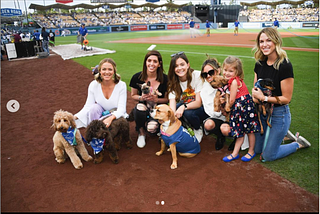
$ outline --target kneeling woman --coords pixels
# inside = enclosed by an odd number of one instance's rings
[[[120,80],[120,76],[121,75],[117,74],[116,64],[113,59],[109,58],[105,58],[99,62],[98,72],[95,76],[95,80],[91,82],[88,88],[88,93],[86,102],[83,108],[79,112],[74,115],[76,122],[78,128],[85,127],[93,120],[97,119],[101,119],[106,125],[108,127],[110,126],[113,120],[122,117],[126,118],[129,115],[126,113],[127,95],[127,90],[126,83]]]

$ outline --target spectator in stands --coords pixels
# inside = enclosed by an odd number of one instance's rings
[[[83,42],[86,38],[86,37],[88,34],[88,32],[86,28],[84,22],[79,29],[78,32],[78,36],[80,36],[81,50],[83,50]]]
[[[279,28],[279,23],[277,19],[276,17],[273,23],[273,25],[275,28]]]
[[[44,51],[48,53],[48,55],[50,54],[49,49],[49,33],[47,32],[45,27],[42,27],[42,30],[41,35],[43,39],[42,43],[42,47]]]
[[[238,34],[238,27],[240,23],[236,18],[234,25],[235,27],[234,32],[234,36],[237,36]]]

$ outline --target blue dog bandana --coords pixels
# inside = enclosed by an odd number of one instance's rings
[[[101,152],[103,148],[105,140],[106,139],[101,139],[93,138],[90,142],[90,144],[94,151],[94,154],[97,154]]]
[[[77,128],[73,128],[70,126],[67,131],[66,133],[62,132],[62,135],[67,142],[72,146],[76,146],[77,144],[75,136],[76,134]]]

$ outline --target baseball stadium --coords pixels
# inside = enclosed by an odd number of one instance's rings
[[[319,212],[319,0],[294,0],[251,1],[223,0],[189,1],[179,0],[21,0],[2,0],[1,5],[1,212]],[[151,49],[161,53],[164,74],[169,74],[171,58],[183,52],[188,58],[191,68],[200,71],[208,56],[216,59],[221,65],[228,56],[235,56],[241,60],[244,74],[243,81],[251,94],[255,80],[255,49],[259,33],[266,28],[273,28],[281,35],[282,45],[292,65],[294,76],[294,86],[291,100],[289,104],[291,115],[290,131],[310,142],[309,146],[280,159],[263,162],[258,154],[249,162],[238,160],[225,163],[222,158],[229,154],[234,139],[228,135],[221,149],[215,149],[218,137],[214,134],[204,134],[200,144],[201,151],[194,157],[188,158],[178,155],[178,168],[170,169],[173,156],[167,149],[161,156],[156,155],[161,146],[161,135],[146,135],[146,144],[142,149],[137,145],[138,135],[135,121],[128,121],[132,149],[122,145],[117,152],[119,159],[115,165],[110,151],[104,151],[104,160],[99,163],[79,157],[82,163],[81,169],[76,168],[70,155],[60,165],[54,149],[55,143],[55,114],[61,109],[74,115],[82,109],[90,92],[89,87],[95,80],[95,70],[103,59],[110,58],[116,63],[116,72],[125,84],[126,111],[128,115],[140,100],[132,98],[133,87],[130,83],[133,76],[144,69],[145,56]],[[90,143],[86,142],[87,128],[79,126],[78,130],[88,154],[94,157],[95,153]],[[249,146],[244,143],[239,150],[240,157],[247,154]],[[291,144],[290,140],[284,138],[281,145]]]

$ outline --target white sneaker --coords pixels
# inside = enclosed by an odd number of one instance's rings
[[[194,132],[195,136],[200,144],[201,141],[203,136],[203,131],[201,127],[199,128],[201,129],[195,130],[194,128]]]
[[[146,144],[145,140],[145,136],[143,135],[139,135],[138,138],[137,142],[137,146],[140,148],[143,148]]]
[[[289,140],[296,142],[297,141],[297,137],[294,135],[293,134],[289,129],[286,136],[290,139]]]
[[[297,140],[297,141],[302,147],[300,148],[307,148],[311,146],[311,143],[303,137],[301,136],[299,136]]]

